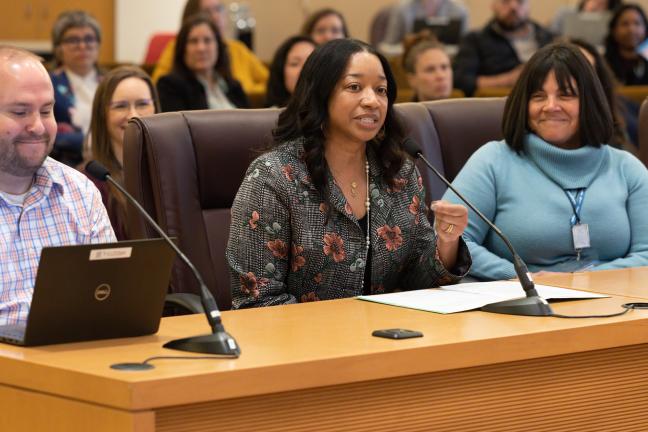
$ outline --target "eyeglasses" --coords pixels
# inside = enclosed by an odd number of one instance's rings
[[[139,99],[131,102],[123,100],[124,101],[115,101],[110,103],[109,108],[110,110],[120,114],[125,114],[130,111],[132,106],[138,114],[143,115],[148,114],[152,114],[154,110],[154,103],[152,99]]]
[[[72,36],[68,37],[62,39],[62,44],[68,45],[72,46],[77,47],[81,45],[81,43],[85,43],[86,46],[93,46],[98,43],[98,39],[94,36],[90,35],[87,35],[82,38],[76,36]]]

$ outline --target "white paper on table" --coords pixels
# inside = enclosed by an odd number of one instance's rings
[[[459,284],[427,289],[366,296],[359,296],[358,299],[390,305],[439,313],[452,313],[476,309],[490,303],[524,297],[525,294],[518,281],[497,281],[495,282],[482,282]],[[536,285],[539,296],[547,300],[554,299],[581,299],[602,298],[610,296],[595,293],[543,285]]]

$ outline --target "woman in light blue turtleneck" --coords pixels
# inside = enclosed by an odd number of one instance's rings
[[[507,101],[503,118],[504,141],[487,143],[471,157],[452,184],[469,199],[507,235],[531,271],[556,271],[597,270],[648,265],[648,171],[634,156],[604,144],[612,137],[613,124],[603,91],[592,69],[577,48],[570,44],[560,43],[541,48],[527,64]],[[472,276],[487,280],[515,278],[510,254],[501,240],[472,212],[464,235],[473,259]],[[449,190],[444,199],[460,202]]]

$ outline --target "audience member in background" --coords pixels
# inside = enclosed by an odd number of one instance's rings
[[[404,42],[405,48],[403,56],[403,67],[407,75],[409,84],[414,92],[413,101],[424,101],[448,98],[452,92],[453,80],[451,61],[442,44],[429,34],[422,34]]]
[[[268,83],[266,94],[266,106],[271,107],[282,107],[286,106],[290,97],[294,91],[296,84],[303,66],[305,62],[316,46],[315,42],[308,36],[299,35],[288,38],[277,50],[270,66],[270,76]]]
[[[334,9],[326,8],[317,11],[310,15],[303,25],[301,34],[309,36],[319,45],[334,39],[346,38],[350,37],[346,22],[342,14]]]
[[[220,0],[188,0],[185,6],[182,17],[183,22],[190,17],[201,12],[209,15],[218,29],[223,38],[230,64],[232,77],[239,82],[247,94],[259,94],[265,92],[269,73],[267,68],[245,44],[235,39],[226,39],[226,11],[224,2]],[[153,81],[157,82],[160,77],[171,72],[174,64],[175,40],[167,45],[159,59],[153,74]]]
[[[54,113],[58,127],[58,132],[52,153],[52,157],[73,167],[82,161],[83,146],[84,137],[90,126],[92,100],[101,77],[97,64],[101,35],[99,24],[92,16],[82,11],[67,11],[60,14],[52,29],[52,41],[55,69],[50,74],[55,93]]]
[[[636,50],[642,42],[646,40],[647,36],[648,23],[644,12],[638,4],[624,4],[616,10],[609,24],[609,32],[606,38],[606,46],[605,57],[616,77],[622,85],[648,85],[648,61]]]
[[[123,66],[114,69],[107,73],[98,88],[93,102],[90,134],[92,146],[89,158],[96,160],[108,169],[115,180],[123,184],[124,133],[129,119],[153,114],[159,112],[159,104],[156,91],[149,76],[139,68],[134,66]],[[126,212],[126,202],[122,194],[116,191],[113,186],[106,182],[96,180],[90,177],[100,191],[103,202],[108,212],[109,217],[118,240],[128,240]]]
[[[39,58],[28,52],[6,46],[0,48],[0,325],[15,324],[26,319],[29,309],[42,247],[105,242],[113,241],[115,237],[98,191],[83,174],[48,157],[56,136],[57,126],[53,111],[55,101],[52,83]]]
[[[406,35],[414,32],[414,24],[416,20],[421,19],[438,17],[440,18],[459,19],[462,23],[462,33],[466,33],[469,28],[469,23],[468,12],[466,8],[461,2],[454,0],[401,0],[400,3],[392,8],[387,23],[387,27],[385,37],[382,43],[395,44],[401,43]]]
[[[617,84],[612,72],[603,57],[593,45],[581,40],[572,40],[571,42],[580,48],[585,57],[594,68],[600,81],[611,111],[614,123],[614,133],[609,144],[615,147],[636,153],[638,140],[638,119],[639,105],[635,102],[623,96],[618,94],[616,90]]]
[[[471,264],[461,234],[467,223],[467,211],[463,206],[437,202],[434,208],[438,230],[436,234],[427,219],[422,180],[412,161],[407,159],[400,146],[405,132],[393,109],[396,94],[395,81],[386,59],[365,43],[350,39],[339,39],[319,46],[307,60],[293,97],[279,117],[274,136],[276,147],[251,163],[233,204],[230,234],[226,255],[231,271],[233,307],[240,308],[331,299],[403,289],[415,289],[457,282]]]
[[[523,65],[534,53],[539,48],[551,42],[553,35],[536,23],[529,19],[529,0],[491,0],[493,19],[481,30],[469,33],[462,41],[455,60],[454,77],[455,81],[454,86],[464,91],[465,95],[472,96],[477,88],[509,87],[514,85],[522,69]]]
[[[642,163],[631,154],[606,145],[614,135],[614,123],[604,91],[590,64],[575,45],[559,43],[547,46],[536,53],[527,64],[506,102],[502,125],[504,140],[487,143],[473,154],[452,184],[504,232],[532,272],[547,271],[555,272],[611,269],[648,265],[648,172]],[[515,274],[510,253],[501,240],[479,219],[471,216],[464,236],[473,257],[472,275],[480,279],[497,280],[513,278]],[[453,202],[460,202],[452,192],[447,192],[445,198]]]
[[[569,15],[575,12],[588,12],[586,13],[599,12],[614,11],[618,6],[622,4],[622,0],[580,0],[577,6],[569,5],[560,7],[556,13],[549,27],[550,31],[557,35],[562,35],[564,32],[565,18]]]
[[[199,14],[186,19],[177,37],[174,56],[174,66],[171,73],[160,78],[157,84],[162,112],[189,110],[210,109],[228,109],[248,106],[247,98],[239,82],[232,78],[226,49],[218,29],[210,18],[204,14]]]

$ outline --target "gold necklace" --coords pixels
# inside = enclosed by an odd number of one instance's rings
[[[353,198],[356,198],[358,195],[358,182],[356,181],[352,181],[349,183],[350,187],[350,193]],[[339,177],[329,166],[329,168],[331,171],[336,182]],[[366,159],[365,161],[365,167],[369,166],[368,165],[368,161]],[[338,184],[341,188],[342,184],[339,183]]]
[[[358,186],[357,182],[353,181],[352,180],[350,187],[351,185],[351,191],[350,189],[351,195],[353,198],[357,197],[357,186]]]

